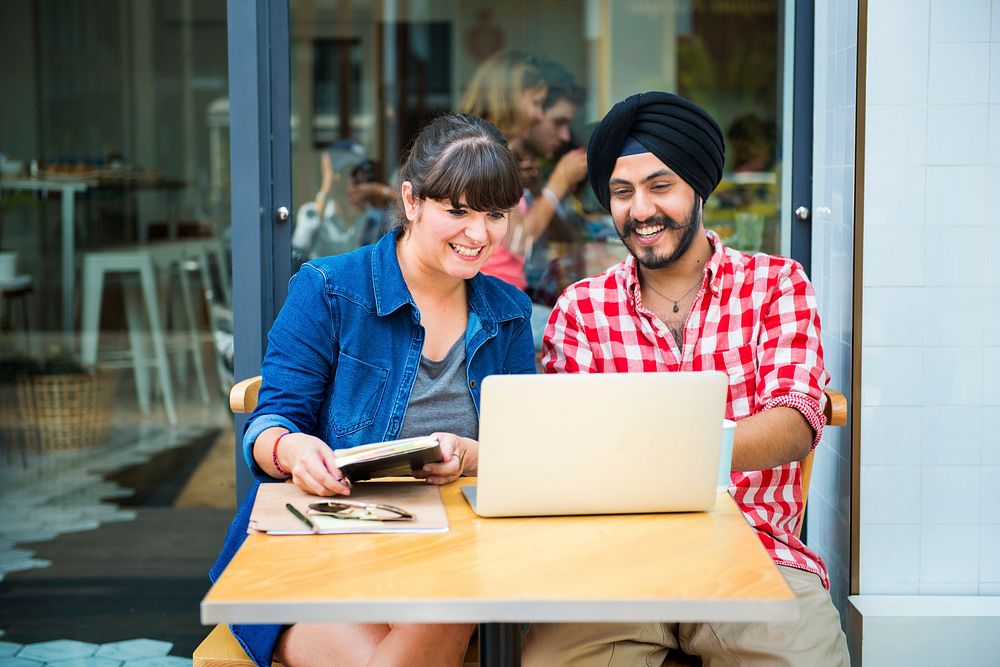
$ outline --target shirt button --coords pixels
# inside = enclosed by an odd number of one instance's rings
[[[469,384],[470,388],[475,389],[476,385],[476,384],[475,380],[470,380]]]

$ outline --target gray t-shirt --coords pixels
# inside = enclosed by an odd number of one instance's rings
[[[467,384],[465,338],[463,333],[441,361],[434,361],[422,356],[398,438],[422,436],[435,432],[446,432],[478,440],[478,415]]]

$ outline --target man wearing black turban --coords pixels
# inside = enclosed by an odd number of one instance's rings
[[[614,106],[594,131],[588,149],[589,176],[593,190],[610,215],[631,256],[603,273],[569,286],[558,300],[544,333],[542,362],[547,372],[660,372],[717,370],[729,375],[726,417],[736,420],[729,490],[799,601],[799,620],[789,623],[535,624],[527,637],[522,663],[529,667],[548,665],[613,665],[660,664],[666,652],[676,649],[701,656],[705,665],[754,664],[848,666],[849,657],[839,615],[828,593],[829,581],[823,560],[798,539],[803,510],[800,462],[818,442],[825,422],[821,401],[829,376],[824,368],[815,293],[801,266],[791,259],[758,253],[751,255],[724,247],[718,236],[703,227],[703,206],[722,178],[725,152],[722,132],[713,118],[700,106],[670,93],[653,92],[634,95]],[[650,434],[668,427],[651,421]]]

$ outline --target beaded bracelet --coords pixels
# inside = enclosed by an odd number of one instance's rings
[[[286,478],[291,476],[290,473],[281,466],[278,459],[278,444],[282,438],[291,433],[291,431],[286,431],[275,439],[272,451],[272,461],[275,468],[278,473],[285,476]]]

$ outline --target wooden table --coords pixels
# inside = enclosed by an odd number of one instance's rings
[[[516,623],[549,621],[580,622],[649,621],[788,621],[797,618],[798,602],[729,494],[721,494],[713,510],[703,513],[490,519],[477,518],[463,499],[458,486],[475,482],[474,478],[441,488],[450,524],[449,533],[428,535],[249,536],[201,604],[202,623],[291,623],[303,621]],[[500,655],[517,660],[516,649],[504,643],[483,653],[484,665]],[[502,627],[498,639],[516,634]]]

